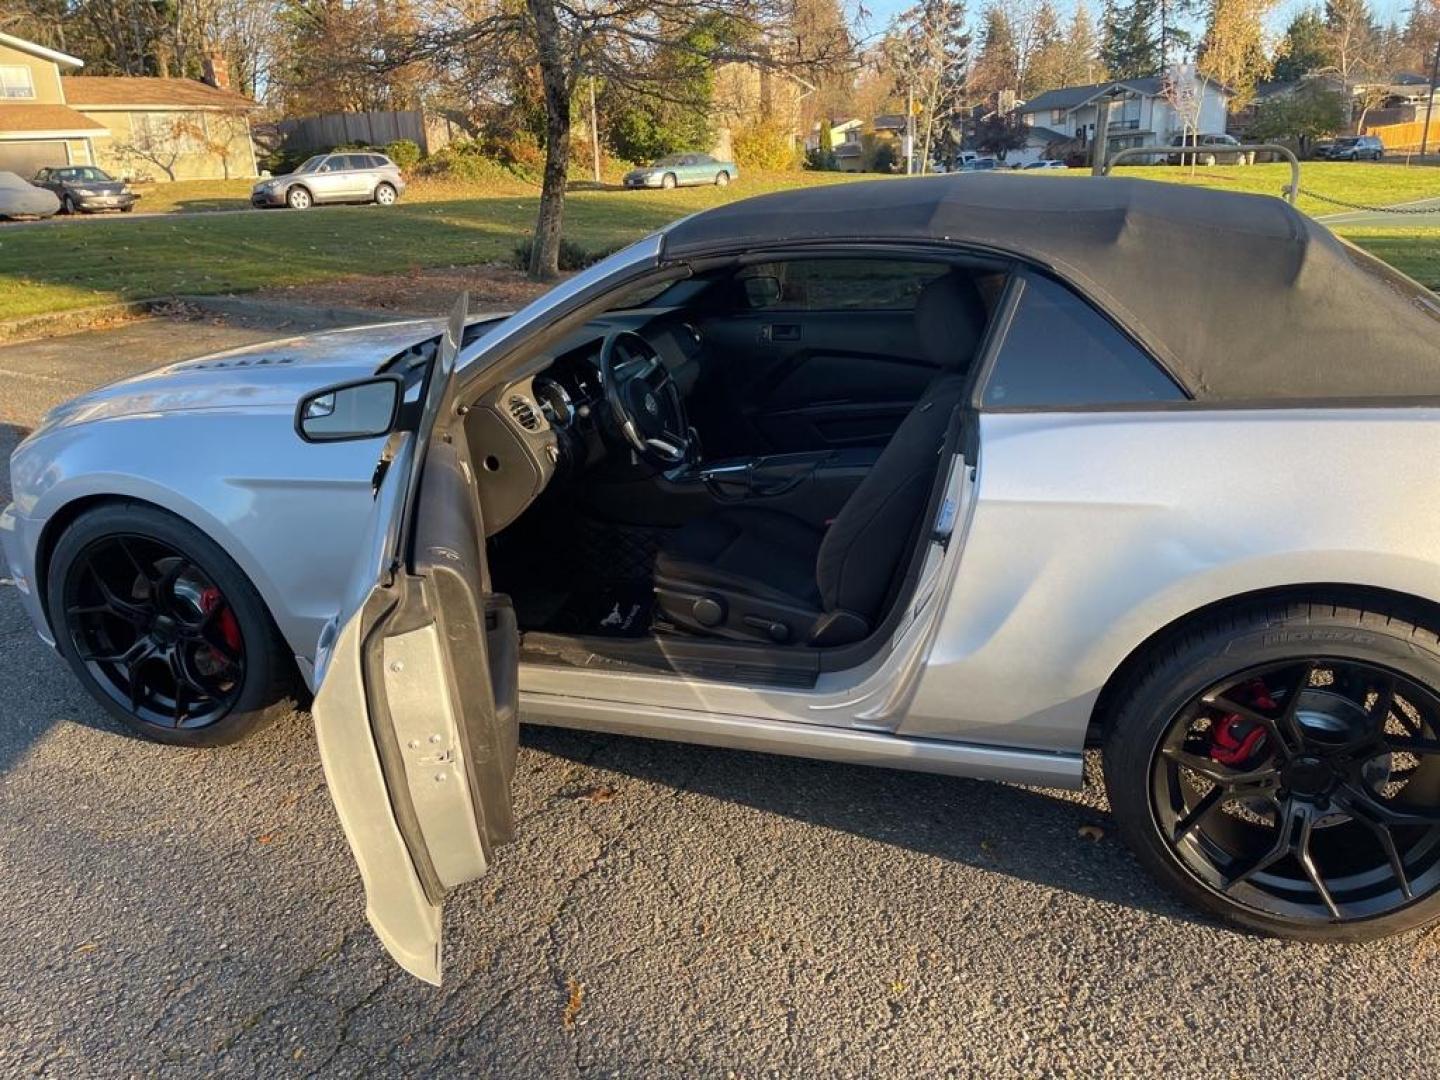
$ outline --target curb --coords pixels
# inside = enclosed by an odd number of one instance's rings
[[[41,314],[0,322],[0,344],[80,332],[118,322],[144,318],[176,308],[231,318],[250,318],[278,324],[301,322],[320,328],[415,320],[433,317],[424,313],[402,311],[303,305],[225,295],[178,295],[99,305],[93,307]]]

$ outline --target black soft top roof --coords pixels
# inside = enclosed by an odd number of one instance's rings
[[[991,174],[884,180],[795,189],[737,202],[680,220],[665,233],[663,258],[671,259],[805,242],[949,241],[1011,254],[1047,267],[1091,298],[1153,352],[1197,400],[1228,401],[1440,397],[1440,306],[1432,294],[1348,245],[1281,199],[1134,179]]]

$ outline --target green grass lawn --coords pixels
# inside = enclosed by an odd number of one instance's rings
[[[396,207],[332,207],[303,212],[252,212],[138,220],[113,218],[66,222],[35,228],[0,229],[0,320],[130,299],[189,293],[219,293],[437,266],[467,265],[508,259],[517,240],[532,228],[538,202],[535,190],[517,182],[478,190],[455,184],[421,183]],[[669,192],[575,191],[567,199],[566,237],[593,250],[632,241],[682,215],[734,199],[794,185],[834,183],[857,179],[834,173],[795,173],[748,177],[727,189],[691,188]],[[1440,169],[1326,163],[1305,165],[1301,185],[1356,202],[1397,203],[1440,194]],[[1354,239],[1432,287],[1440,286],[1440,229],[1401,218],[1395,228],[1353,230]],[[1274,194],[1289,177],[1283,165],[1200,169],[1158,167],[1125,169],[1125,174]],[[161,184],[147,189],[145,209],[221,208],[244,201],[250,181]],[[1324,208],[1301,204],[1313,213]]]

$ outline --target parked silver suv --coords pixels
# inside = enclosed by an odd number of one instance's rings
[[[287,206],[293,209],[304,209],[318,203],[359,203],[372,202],[385,206],[393,204],[405,190],[406,185],[398,166],[383,154],[369,151],[350,151],[314,155],[291,173],[259,181],[252,189],[251,204],[257,207]]]

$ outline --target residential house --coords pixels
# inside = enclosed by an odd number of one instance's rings
[[[257,104],[230,89],[223,64],[215,61],[206,64],[207,80],[74,75],[83,67],[83,60],[0,32],[0,169],[29,177],[42,167],[95,164],[115,174],[158,179],[201,179],[255,175],[258,170],[248,121]]]
[[[1166,144],[1187,125],[1164,93],[1164,78],[1150,77],[1050,90],[1017,107],[1024,124],[1049,130],[1086,148],[1093,142],[1102,102],[1109,98],[1108,149],[1111,153],[1122,148]],[[1231,93],[1218,83],[1206,82],[1199,89],[1197,105],[1191,124],[1198,118],[1198,130],[1203,133],[1224,133]]]

